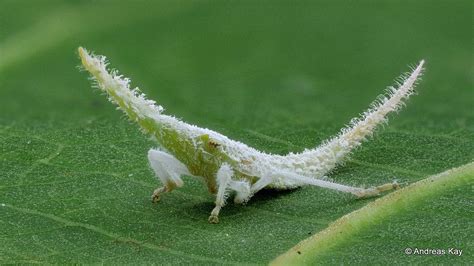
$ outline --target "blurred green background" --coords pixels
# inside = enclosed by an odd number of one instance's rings
[[[349,184],[374,185],[396,178],[403,184],[470,162],[474,158],[473,65],[472,1],[113,1],[27,1],[0,0],[0,202],[6,205],[0,211],[0,263],[34,262],[119,263],[265,263],[341,216],[364,205],[368,201],[355,201],[349,196],[315,188],[305,188],[287,193],[264,192],[244,207],[230,204],[223,211],[220,225],[213,226],[206,224],[213,200],[199,180],[186,177],[182,191],[167,195],[159,205],[149,204],[149,195],[158,184],[147,166],[146,151],[154,145],[116,111],[78,69],[77,47],[82,46],[108,57],[112,67],[118,69],[170,113],[187,122],[212,129],[265,151],[282,154],[312,147],[334,134],[353,117],[367,108],[370,102],[400,75],[422,59],[426,59],[426,72],[416,94],[399,115],[391,116],[391,122],[330,177]],[[361,262],[436,262],[453,259],[445,257],[405,257],[401,252],[408,242],[417,244],[421,236],[427,236],[422,244],[429,247],[455,241],[460,246],[472,244],[472,227],[466,212],[459,211],[456,217],[438,210],[473,207],[465,198],[473,191],[460,189],[458,198],[446,198],[425,208],[423,223],[442,227],[454,220],[450,233],[436,235],[425,227],[413,229],[416,219],[408,219],[412,224],[386,226],[398,237],[394,239],[388,234],[373,234],[338,251],[339,263],[359,258]],[[383,258],[364,246],[386,245],[392,251]],[[457,261],[465,262],[473,258],[466,255]],[[407,229],[422,230],[406,235]]]

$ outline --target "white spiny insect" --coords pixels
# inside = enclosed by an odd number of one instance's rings
[[[188,124],[173,117],[162,113],[163,108],[145,97],[138,89],[130,89],[130,80],[120,75],[115,71],[108,72],[105,57],[92,55],[80,46],[78,50],[84,67],[90,73],[100,89],[107,93],[110,101],[118,105],[120,109],[126,113],[131,120],[137,122],[144,133],[150,135],[161,146],[148,152],[148,160],[157,177],[161,180],[162,186],[153,191],[152,198],[154,202],[159,200],[161,194],[183,186],[182,175],[203,177],[210,192],[216,194],[215,206],[209,218],[209,223],[218,223],[218,215],[230,193],[235,193],[234,202],[245,203],[257,192],[265,188],[289,189],[307,185],[317,186],[353,194],[357,197],[369,197],[379,195],[380,192],[398,188],[396,182],[369,188],[353,187],[328,181],[326,175],[345,159],[349,154],[373,133],[377,126],[385,122],[388,113],[399,110],[405,100],[413,93],[414,87],[423,70],[423,59],[410,74],[403,75],[396,87],[389,87],[387,95],[378,98],[366,112],[359,118],[352,120],[349,126],[341,130],[340,134],[325,142],[321,146],[298,153],[290,153],[285,156],[264,153],[214,131]]]

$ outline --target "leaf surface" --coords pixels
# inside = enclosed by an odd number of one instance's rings
[[[349,195],[311,187],[284,192],[266,191],[258,194],[245,206],[229,204],[221,212],[221,224],[209,225],[206,219],[213,207],[213,198],[199,179],[184,177],[185,187],[164,196],[156,206],[150,202],[150,194],[159,184],[148,167],[145,154],[155,144],[140,133],[135,125],[126,121],[104,97],[91,88],[85,74],[76,70],[80,62],[74,52],[81,45],[108,56],[112,66],[124,73],[150,97],[166,108],[166,112],[193,124],[213,129],[264,151],[281,154],[300,151],[315,146],[334,134],[353,117],[365,110],[373,99],[401,73],[408,70],[407,65],[426,58],[427,70],[417,94],[398,115],[391,115],[389,123],[330,176],[336,181],[354,185],[377,185],[396,179],[404,186],[440,172],[472,162],[474,155],[474,125],[470,2],[466,1],[372,2],[349,3],[337,2],[205,2],[117,3],[112,7],[105,2],[89,3],[1,1],[0,6],[0,221],[0,263],[121,263],[266,264],[304,239],[323,230],[339,218],[368,204],[374,200],[356,200]],[[419,206],[432,206],[424,211],[395,210],[401,214],[343,241],[324,258],[323,262],[378,261],[381,257],[369,247],[384,246],[396,262],[438,262],[432,257],[407,257],[402,252],[406,246],[432,247],[440,243],[467,248],[473,239],[463,229],[472,215],[472,190],[465,187],[444,192]],[[473,261],[466,250],[464,256],[439,258],[462,263]],[[455,233],[439,235],[439,231]]]

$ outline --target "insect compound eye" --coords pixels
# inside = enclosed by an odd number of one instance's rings
[[[214,148],[217,148],[221,145],[219,143],[212,141],[210,141],[208,142],[209,146],[210,146]]]

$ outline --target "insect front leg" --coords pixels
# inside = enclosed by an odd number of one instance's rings
[[[185,165],[173,156],[163,151],[158,150],[154,149],[150,149],[148,153],[148,159],[151,167],[156,175],[160,180],[164,186],[156,188],[152,195],[152,201],[157,203],[160,199],[160,194],[172,191],[174,188],[183,186],[184,183],[181,178],[182,175],[190,175],[189,171]]]
[[[215,224],[219,222],[218,216],[221,209],[225,204],[225,201],[229,191],[228,192],[229,185],[232,181],[231,179],[234,173],[230,166],[224,163],[219,169],[216,175],[216,177],[218,188],[215,204],[215,206],[210,215],[208,221]]]

